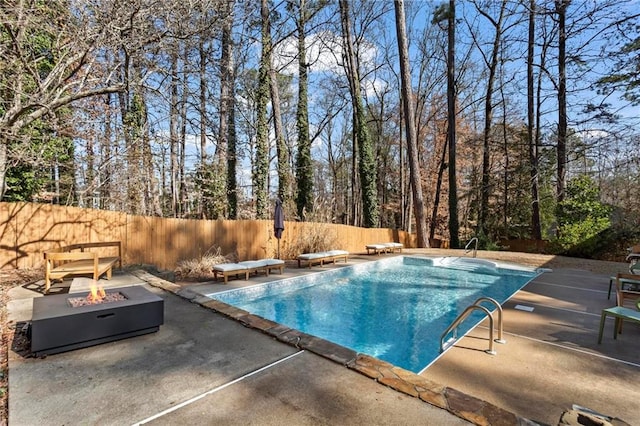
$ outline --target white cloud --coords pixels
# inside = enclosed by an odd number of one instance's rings
[[[342,35],[327,31],[317,33],[308,35],[306,39],[306,61],[310,64],[309,73],[331,73],[339,75],[344,75],[342,59]],[[282,73],[297,76],[298,72],[298,63],[296,57],[298,50],[296,37],[289,37],[277,45],[274,51],[274,66]],[[374,43],[365,43],[361,44],[360,55],[360,64],[364,75],[375,66],[378,51]],[[363,89],[367,95],[371,94],[373,87],[379,88],[387,84],[385,82],[374,79],[363,79]]]

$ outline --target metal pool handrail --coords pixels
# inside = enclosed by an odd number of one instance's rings
[[[477,253],[478,243],[478,238],[476,237],[474,237],[466,244],[465,249],[465,255],[472,249],[468,248],[472,245],[471,244],[475,242],[475,245],[473,249],[473,258],[475,258]]]
[[[457,327],[470,315],[472,311],[477,310],[483,311],[489,319],[490,325],[489,349],[484,352],[494,355],[497,353],[494,349],[494,341],[498,343],[507,343],[503,338],[503,330],[502,309],[499,303],[494,299],[487,297],[481,297],[475,301],[472,305],[468,306],[452,323],[444,332],[441,336],[440,343],[440,352],[444,352],[444,338],[454,329],[454,341],[457,340]],[[488,301],[495,305],[498,311],[498,339],[494,339],[494,319],[492,313],[485,307],[479,304],[483,301]]]

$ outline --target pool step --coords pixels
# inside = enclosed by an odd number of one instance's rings
[[[441,263],[440,265],[448,268],[460,270],[470,272],[478,272],[485,271],[492,272],[497,269],[497,265],[493,262],[488,260],[473,258],[448,258],[447,261]]]

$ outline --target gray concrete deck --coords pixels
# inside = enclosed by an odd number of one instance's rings
[[[351,354],[303,335],[299,346],[284,343],[292,337],[274,325],[210,302],[201,295],[282,278],[282,274],[220,283],[201,283],[178,287],[146,275],[116,274],[108,286],[144,285],[165,300],[165,323],[157,333],[36,359],[15,348],[9,353],[9,425],[57,424],[257,424],[412,424],[443,425],[472,423],[515,424],[530,419],[541,424],[556,424],[562,412],[576,404],[623,419],[631,424],[640,424],[640,388],[634,384],[640,374],[640,326],[625,323],[623,334],[613,340],[613,321],[607,324],[602,345],[596,344],[601,309],[615,304],[607,298],[608,276],[573,270],[555,270],[538,277],[504,305],[506,345],[495,345],[499,354],[492,356],[481,351],[487,347],[488,330],[483,324],[462,339],[419,376],[364,357],[349,360]],[[42,296],[26,288],[13,289],[9,310],[10,320],[19,323],[30,320],[32,298]],[[284,277],[323,270],[316,267],[310,269],[286,268]],[[348,264],[377,259],[376,255],[352,258]],[[533,313],[514,308],[517,304],[534,308]]]
[[[437,382],[443,383],[541,423],[557,424],[558,414],[576,404],[636,425],[640,424],[640,387],[636,384],[640,376],[640,325],[624,323],[623,333],[614,339],[613,320],[606,320],[602,345],[597,340],[602,309],[615,305],[615,291],[611,300],[607,300],[609,276],[578,270],[556,269],[538,277],[503,305],[506,345],[494,345],[498,353],[494,356],[479,352],[487,348],[488,326],[487,321],[459,342],[422,375]],[[518,305],[534,309],[530,312],[514,308]]]

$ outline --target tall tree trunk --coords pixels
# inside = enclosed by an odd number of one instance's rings
[[[361,95],[359,72],[357,66],[356,56],[351,33],[350,6],[347,0],[339,0],[344,46],[346,51],[347,61],[346,65],[354,112],[354,131],[357,140],[359,157],[358,168],[362,193],[364,227],[371,228],[379,225],[379,208],[377,200],[376,173],[375,160],[365,118],[365,113]]]
[[[406,177],[405,152],[403,143],[399,143],[399,158],[398,162],[400,167],[399,174],[400,200],[401,223],[400,226],[404,231],[410,232],[411,227],[409,219],[409,215],[407,210],[408,206],[408,199],[410,191],[408,190],[406,183]],[[399,116],[401,123],[404,119],[404,108],[401,102],[399,109]],[[398,133],[398,140],[403,141],[403,133],[402,126],[399,126]]]
[[[228,134],[228,120],[230,99],[230,95],[232,91],[231,82],[233,70],[232,63],[232,30],[234,6],[235,0],[226,0],[223,5],[223,19],[221,35],[220,81],[219,131],[215,152],[215,156],[217,160],[221,161],[225,160],[223,153],[226,151]]]
[[[200,162],[201,166],[204,166],[206,155],[206,148],[207,136],[208,120],[206,111],[207,99],[207,72],[206,65],[207,51],[205,47],[205,42],[204,35],[200,35],[198,50],[199,52],[199,87],[200,91],[199,96],[200,135]],[[202,202],[198,205],[202,206]]]
[[[207,87],[208,83],[207,74],[207,60],[208,52],[206,46],[205,34],[200,34],[198,42],[199,64],[199,107],[200,129],[200,155],[198,168],[201,175],[204,171],[207,154],[206,153],[207,138],[208,118],[206,109],[207,107]],[[206,217],[205,210],[205,204],[207,204],[207,197],[205,197],[205,190],[201,187],[199,192],[201,197],[197,205],[197,215],[200,219]],[[202,185],[208,185],[207,181]]]
[[[227,187],[228,213],[229,219],[235,220],[238,216],[238,206],[237,183],[236,172],[237,156],[237,141],[235,119],[235,101],[232,100],[229,109],[228,139],[227,152]]]
[[[406,135],[411,187],[414,200],[414,208],[416,220],[416,225],[417,241],[418,247],[429,247],[429,241],[427,237],[426,220],[419,163],[414,105],[408,50],[404,4],[404,0],[394,0],[395,10],[396,28],[400,61],[400,66],[402,86],[402,92],[401,96],[403,100]]]
[[[355,130],[352,134],[352,145],[351,168],[351,219],[350,224],[353,226],[360,226],[362,222],[360,213],[361,209],[361,192],[358,178],[359,174],[358,172],[359,160],[357,153],[359,149],[358,139]],[[355,124],[357,120],[355,110],[352,113],[352,128],[355,128]]]
[[[456,99],[455,76],[455,0],[449,0],[448,21],[448,44],[447,67],[447,86],[448,128],[449,158],[448,171],[449,193],[449,221],[450,243],[450,248],[459,248],[459,238],[458,209],[457,195],[456,152]]]
[[[527,67],[527,138],[528,142],[530,166],[532,210],[531,211],[531,237],[536,240],[542,240],[541,230],[538,179],[538,148],[534,133],[535,120],[534,111],[534,65],[535,43],[535,28],[536,0],[530,0],[529,13],[528,44]]]
[[[487,221],[489,206],[490,183],[491,169],[490,159],[491,149],[491,137],[493,114],[493,92],[499,55],[501,55],[500,46],[502,31],[502,25],[506,4],[506,0],[502,0],[498,19],[497,22],[479,7],[478,12],[485,16],[493,25],[495,32],[492,48],[490,63],[487,64],[489,71],[485,96],[485,108],[483,138],[483,158],[482,169],[481,198],[478,231],[478,235],[487,235]]]
[[[178,159],[179,153],[179,136],[178,85],[178,55],[177,46],[174,46],[171,53],[170,100],[169,135],[170,139],[170,175],[171,197],[171,212],[173,217],[179,217],[179,163]]]
[[[253,169],[253,187],[256,206],[256,218],[263,219],[267,218],[267,185],[268,163],[268,132],[267,105],[269,98],[269,79],[270,57],[271,53],[269,49],[271,37],[270,32],[268,0],[261,0],[261,16],[262,20],[261,39],[261,56],[259,68],[256,106],[257,110],[257,127],[255,159]]]
[[[95,150],[94,145],[95,139],[92,137],[87,140],[86,148],[86,173],[84,191],[84,195],[80,195],[78,200],[80,203],[80,197],[85,197],[88,201],[87,205],[91,208],[96,208],[97,204],[96,195],[96,191],[94,190],[96,177],[95,170]]]
[[[142,140],[143,145],[142,150],[143,159],[142,160],[143,167],[140,173],[144,180],[145,194],[145,214],[157,216],[162,216],[162,209],[160,203],[160,194],[157,177],[154,171],[153,156],[151,146],[151,138],[148,131],[148,126],[145,126],[145,131]]]
[[[187,125],[188,119],[187,115],[188,95],[189,91],[188,84],[189,75],[183,65],[182,87],[180,105],[180,121],[181,125],[180,132],[180,144],[179,167],[179,198],[181,217],[190,212],[190,208],[187,203],[186,184],[186,151]],[[183,64],[188,63],[188,51],[185,45],[183,55]]]
[[[236,171],[236,147],[234,114],[235,102],[234,92],[235,82],[235,76],[233,64],[233,48],[232,31],[234,16],[235,0],[226,0],[224,4],[221,38],[220,81],[220,101],[218,142],[216,146],[216,169],[226,173],[226,186],[225,190],[227,201],[228,215],[229,219],[237,219],[237,194]]]
[[[101,148],[101,157],[105,165],[103,172],[99,174],[100,178],[100,201],[99,208],[107,210],[110,209],[113,195],[112,190],[112,171],[113,169],[112,162],[107,160],[111,159],[112,153],[111,142],[112,144],[112,119],[113,115],[112,108],[112,94],[107,94],[104,96],[105,110],[105,118],[103,142]]]
[[[296,115],[296,122],[298,137],[298,147],[296,161],[297,189],[296,204],[298,217],[302,220],[305,220],[305,214],[313,211],[313,165],[311,155],[311,144],[309,136],[308,105],[308,65],[306,59],[306,32],[305,28],[306,20],[306,4],[305,0],[300,0],[298,15],[296,22],[298,35],[298,69],[299,73],[298,94],[298,99]]]
[[[144,186],[141,179],[142,161],[142,154],[141,150],[143,142],[143,134],[146,124],[146,104],[141,94],[134,92],[128,109],[125,116],[125,136],[127,165],[128,169],[127,178],[127,203],[128,207],[127,211],[132,214],[136,215],[145,213],[143,191]]]
[[[559,80],[558,89],[558,113],[557,158],[557,199],[558,203],[562,202],[565,198],[566,162],[567,124],[566,83],[566,8],[571,0],[556,0],[555,4],[558,22],[559,35],[558,46],[558,76]]]
[[[119,97],[124,136],[127,168],[126,179],[126,199],[124,203],[126,211],[131,214],[143,214],[143,208],[142,185],[140,172],[142,168],[141,159],[142,134],[146,125],[146,104],[140,89],[131,88],[138,86],[131,83],[131,73],[134,81],[138,81],[138,74],[130,56],[126,52],[123,48],[124,62],[122,66],[122,77],[127,90],[120,93]]]
[[[278,184],[278,197],[284,204],[290,197],[290,178],[291,174],[289,164],[289,156],[285,141],[280,104],[280,100],[278,80],[278,75],[277,71],[273,65],[272,53],[273,47],[269,28],[268,48],[269,52],[269,79],[272,109],[273,113],[274,129],[276,145]]]
[[[4,141],[0,141],[0,202],[4,196],[6,185],[6,178],[8,159],[8,147],[6,141],[2,140]]]
[[[500,84],[500,92],[503,109],[502,120],[502,135],[504,162],[504,166],[503,183],[504,187],[503,196],[503,228],[506,236],[508,237],[509,201],[509,185],[510,167],[509,144],[508,132],[507,131],[509,127],[507,120],[507,102],[504,89],[504,84]]]
[[[441,192],[442,184],[444,173],[447,167],[446,161],[447,155],[447,151],[448,141],[446,138],[442,150],[442,155],[439,164],[436,186],[435,191],[433,207],[431,219],[430,233],[429,236],[430,240],[434,240],[437,220],[437,216],[440,203]]]

